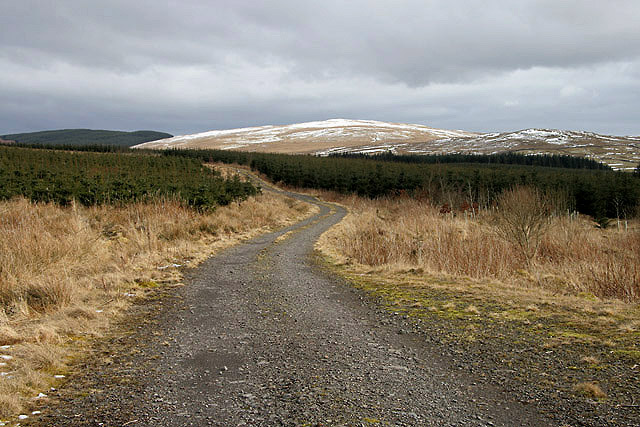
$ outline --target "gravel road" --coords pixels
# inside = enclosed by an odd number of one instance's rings
[[[233,426],[360,426],[383,425],[414,426],[475,426],[494,425],[545,426],[553,423],[534,406],[521,403],[518,396],[465,373],[411,326],[407,320],[376,308],[363,294],[329,274],[314,262],[313,245],[319,235],[346,215],[341,207],[320,203],[308,196],[294,195],[320,207],[319,214],[280,232],[264,235],[224,251],[186,274],[186,286],[172,290],[170,296],[141,304],[140,315],[131,317],[133,333],[109,339],[86,363],[58,395],[58,403],[50,405],[36,421],[38,425]]]

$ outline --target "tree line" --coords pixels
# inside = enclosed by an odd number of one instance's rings
[[[594,167],[576,168],[547,166],[549,159],[544,157],[534,164],[449,162],[414,162],[383,160],[373,157],[324,157],[217,150],[164,150],[164,156],[186,156],[200,159],[207,162],[219,162],[244,164],[278,182],[291,186],[331,190],[374,198],[387,195],[402,195],[427,198],[437,203],[448,204],[453,207],[468,203],[475,203],[490,208],[502,192],[517,185],[531,186],[548,193],[553,193],[563,209],[576,211],[597,218],[630,217],[635,215],[640,201],[640,180],[633,174],[618,172],[586,162],[580,164]],[[505,156],[500,158],[518,160],[534,156]]]
[[[85,203],[101,203],[121,197],[135,199],[159,192],[163,194],[179,194],[193,206],[221,204],[254,191],[243,187],[244,183],[229,184],[217,177],[209,192],[203,190],[207,185],[193,183],[203,177],[203,162],[220,162],[247,165],[275,181],[289,186],[330,190],[374,198],[391,195],[423,198],[455,208],[467,204],[491,207],[502,192],[516,185],[532,186],[553,195],[563,209],[590,215],[596,219],[635,216],[640,201],[640,173],[617,172],[595,161],[567,156],[505,154],[491,155],[398,156],[394,155],[368,156],[357,155],[324,157],[217,150],[135,150],[119,147],[98,145],[94,146],[64,146],[65,151],[99,151],[124,169],[130,160],[132,174],[113,178],[100,178],[113,167],[85,176],[87,167],[73,167],[75,175],[71,178],[57,179],[66,182],[52,187],[39,196],[44,180],[34,177],[22,192],[37,195],[35,199],[59,199],[62,204],[74,197]],[[0,197],[6,197],[8,187],[16,187],[15,180],[7,187],[8,178],[3,166],[0,170]],[[79,153],[66,152],[77,161]],[[87,152],[82,154],[89,157],[101,154]],[[46,156],[54,156],[55,151],[50,151]]]
[[[412,154],[404,154],[400,155],[389,152],[370,155],[357,153],[340,153],[329,155],[332,157],[355,158],[384,161],[411,163],[436,164],[455,163],[505,164],[579,169],[613,170],[606,164],[593,159],[568,155],[548,154],[541,154],[527,155],[513,152],[492,154],[436,154],[432,155]]]

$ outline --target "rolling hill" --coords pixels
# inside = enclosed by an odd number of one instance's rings
[[[371,145],[381,145],[386,149],[415,141],[431,141],[444,138],[463,137],[473,137],[479,134],[460,131],[453,131],[436,129],[425,126],[362,120],[331,119],[331,120],[310,122],[280,126],[264,126],[225,130],[217,130],[190,135],[178,136],[172,138],[140,144],[137,148],[201,148],[232,149],[252,151],[292,153],[321,153],[335,151],[341,149],[352,151],[364,150]]]
[[[161,132],[143,130],[131,132],[104,130],[76,129],[65,129],[63,130],[51,130],[36,132],[16,134],[1,135],[0,138],[3,142],[14,142],[28,144],[59,145],[112,145],[128,147],[150,141],[160,139],[173,137],[170,134]]]
[[[393,123],[365,120],[331,119],[327,120],[280,126],[265,126],[212,131],[157,140],[139,144],[135,148],[161,149],[166,148],[202,148],[282,153],[327,155],[333,153],[375,153],[390,151],[397,153],[426,154],[467,153],[487,154],[505,152],[561,154],[589,157],[606,163],[615,169],[632,170],[640,161],[640,136],[632,137],[602,135],[590,132],[543,129],[527,129],[513,132],[493,133],[477,133],[458,130],[442,130],[421,125]]]

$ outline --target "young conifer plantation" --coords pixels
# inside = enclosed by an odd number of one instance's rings
[[[199,209],[209,209],[257,194],[258,190],[252,184],[236,179],[224,179],[216,172],[204,166],[197,159],[161,156],[144,153],[90,153],[29,149],[20,147],[0,146],[0,201],[22,196],[36,202],[52,202],[65,207],[74,200],[86,206],[109,204],[123,204],[150,200],[160,197],[172,198]]]
[[[613,171],[606,165],[587,159],[579,159],[569,156],[528,156],[515,154],[483,155],[411,156],[382,155],[378,156],[344,156],[326,157],[206,150],[165,150],[165,156],[190,156],[206,161],[244,164],[265,175],[275,182],[294,187],[333,191],[373,198],[384,196],[405,195],[419,199],[427,199],[433,204],[448,205],[451,210],[466,204],[477,204],[484,209],[494,205],[501,193],[517,185],[534,187],[546,193],[554,193],[563,200],[564,209],[591,216],[599,221],[608,218],[631,218],[640,202],[640,179],[628,173]]]

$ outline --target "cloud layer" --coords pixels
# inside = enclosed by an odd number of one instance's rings
[[[0,4],[0,133],[71,127],[162,130],[178,134],[222,128],[346,117],[420,123],[436,127],[481,131],[510,130],[528,127],[581,129],[618,134],[640,134],[637,113],[640,109],[640,5],[635,0],[589,1],[475,1],[455,2],[431,0],[302,2],[298,1],[131,1],[87,2],[83,0],[25,1]]]

